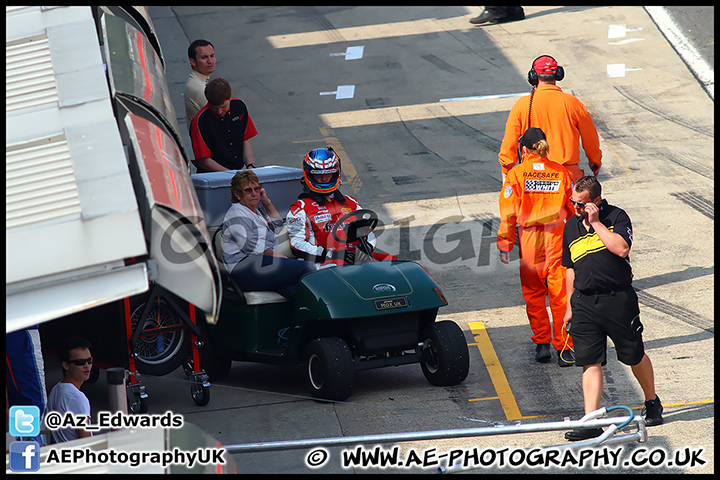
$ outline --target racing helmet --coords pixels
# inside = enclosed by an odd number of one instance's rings
[[[324,194],[328,194],[333,192],[339,188],[341,182],[340,179],[341,170],[340,165],[340,160],[331,147],[314,149],[305,156],[303,162],[303,170],[305,182],[308,188],[313,192]],[[333,174],[331,178],[327,183],[319,183],[315,176],[316,175],[328,174],[329,173]]]

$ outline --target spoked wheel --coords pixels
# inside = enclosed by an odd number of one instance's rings
[[[146,317],[142,320],[142,330],[137,342],[134,347],[134,352],[137,356],[135,361],[138,371],[145,374],[161,376],[171,373],[185,361],[190,352],[190,337],[181,318],[163,298],[158,297],[153,302]],[[131,319],[132,331],[134,332],[140,322],[140,318],[146,305],[145,301],[140,301],[132,310]]]
[[[313,397],[326,400],[342,401],[348,398],[352,391],[355,374],[353,357],[347,344],[343,339],[336,337],[329,337],[316,339],[310,342],[306,348],[304,365],[310,388]]]
[[[422,348],[423,358],[421,366],[424,375],[431,384],[438,386],[447,386],[459,384],[466,379],[469,371],[469,353],[463,332],[457,324],[451,321],[434,322],[424,331]]]

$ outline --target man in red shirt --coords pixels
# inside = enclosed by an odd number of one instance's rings
[[[578,165],[580,158],[579,148],[581,138],[583,147],[593,174],[597,177],[602,161],[602,153],[599,147],[599,138],[592,119],[582,102],[572,95],[565,93],[555,83],[564,77],[564,70],[551,56],[543,55],[534,61],[528,75],[528,82],[535,87],[531,95],[520,98],[512,108],[509,114],[499,155],[502,172],[503,183],[508,172],[518,161],[518,138],[530,127],[540,128],[545,134],[552,149],[548,159],[562,165],[569,171],[574,181],[584,176],[584,172]]]
[[[209,82],[205,89],[205,95],[209,103],[199,111],[192,120],[190,134],[195,158],[194,163],[199,173],[212,171],[239,170],[244,167],[255,168],[252,148],[249,140],[256,135],[257,131],[248,113],[247,107],[242,100],[232,97],[232,91],[228,81],[223,78],[218,78]]]

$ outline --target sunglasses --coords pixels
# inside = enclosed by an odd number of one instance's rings
[[[571,198],[569,199],[572,204],[577,206],[580,208],[584,208],[586,205],[587,204],[583,202],[579,202],[575,201]]]
[[[82,366],[86,364],[86,363],[92,365],[93,363],[93,357],[91,357],[84,359],[80,359],[68,360],[68,362],[77,366]]]
[[[259,186],[255,186],[257,187],[248,187],[243,189],[243,192],[247,194],[251,194],[254,190],[255,193],[260,193],[263,187]]]

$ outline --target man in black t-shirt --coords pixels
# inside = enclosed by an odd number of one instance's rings
[[[601,196],[601,185],[594,176],[585,176],[576,181],[570,201],[575,205],[575,216],[569,219],[564,227],[562,264],[567,268],[566,276],[568,303],[564,322],[574,341],[576,365],[583,367],[583,395],[586,414],[599,409],[603,386],[602,366],[606,364],[607,337],[611,338],[616,348],[618,360],[630,366],[645,395],[646,422],[648,426],[661,425],[663,408],[655,392],[654,373],[651,361],[644,350],[637,294],[631,285],[632,275],[629,254],[633,239],[631,222],[625,211],[609,204]],[[603,433],[601,428],[573,430],[565,434],[566,439],[573,441],[596,437]]]

